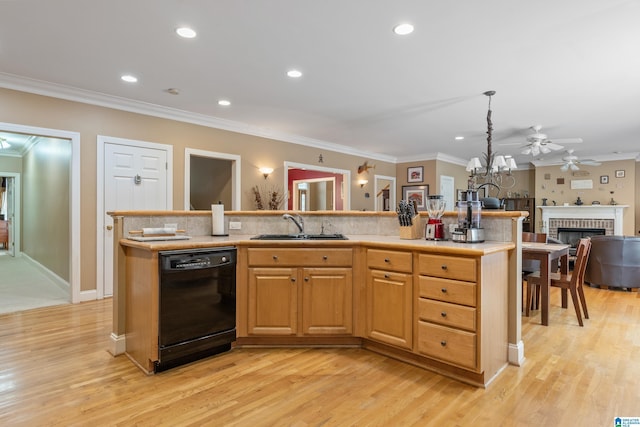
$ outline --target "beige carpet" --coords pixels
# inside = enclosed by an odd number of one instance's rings
[[[20,257],[16,258],[10,256],[4,251],[0,251],[0,314],[27,310],[34,308],[70,303],[70,291],[63,289],[29,261]]]

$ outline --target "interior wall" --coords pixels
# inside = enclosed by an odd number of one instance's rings
[[[190,166],[190,202],[194,210],[210,210],[212,204],[216,204],[220,202],[225,205],[225,210],[229,210],[232,205],[232,161],[228,160],[202,157],[192,155]]]
[[[7,89],[0,88],[0,116],[3,122],[76,132],[80,133],[80,203],[81,231],[80,266],[80,282],[81,292],[96,289],[96,231],[97,223],[96,200],[96,186],[97,136],[102,135],[174,145],[173,209],[182,209],[184,201],[184,164],[185,148],[190,148],[238,155],[242,156],[241,173],[241,210],[254,210],[252,188],[265,182],[259,168],[265,166],[273,167],[274,171],[269,177],[276,182],[284,182],[284,161],[309,164],[353,171],[351,186],[351,194],[355,194],[360,188],[355,179],[357,168],[363,161],[362,157],[260,137],[135,113]],[[377,174],[394,176],[396,167],[394,163],[375,160]],[[374,210],[374,198],[352,200],[352,209]],[[320,164],[320,154],[323,160]]]
[[[596,202],[609,205],[612,197],[618,205],[630,205],[624,212],[624,224],[623,231],[625,235],[634,235],[636,230],[635,222],[636,198],[636,160],[620,160],[604,162],[599,166],[580,165],[580,171],[561,171],[559,165],[538,167],[535,172],[535,190],[536,206],[543,205],[543,198],[547,199],[547,205],[562,205],[566,203],[575,206],[578,196],[586,206]],[[591,181],[592,189],[571,189],[572,181]],[[624,177],[616,177],[616,171],[624,171]],[[539,221],[535,228],[539,230],[541,225]],[[601,176],[607,178],[601,182]]]
[[[72,146],[69,140],[46,138],[40,140],[23,156],[22,193],[21,248],[23,252],[68,282],[70,282],[70,256],[71,252],[70,229],[70,182]]]

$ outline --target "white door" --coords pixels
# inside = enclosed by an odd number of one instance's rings
[[[167,160],[168,154],[166,150],[106,142],[104,146],[104,229],[104,267],[103,271],[104,289],[104,296],[113,295],[113,219],[106,213],[112,211],[135,210],[168,210],[170,202],[167,189]]]

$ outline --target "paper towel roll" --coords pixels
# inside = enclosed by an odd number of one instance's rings
[[[176,233],[176,229],[174,228],[143,228],[141,233],[145,236],[164,235],[175,235]]]
[[[225,235],[224,226],[224,204],[211,204],[212,218],[212,235],[216,236],[217,235]]]

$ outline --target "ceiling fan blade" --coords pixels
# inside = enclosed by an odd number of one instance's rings
[[[582,143],[584,139],[580,138],[555,138],[547,140],[548,143],[565,144]]]
[[[548,149],[556,151],[564,149],[564,147],[560,145],[553,142],[549,142],[545,144]]]
[[[601,163],[594,160],[586,159],[584,160],[582,160],[578,163],[585,165],[596,166],[600,166],[601,164]]]
[[[544,154],[547,154],[551,152],[552,150],[546,145],[541,145],[540,148],[540,152]]]
[[[532,153],[532,149],[529,147],[527,148],[520,152],[522,153],[520,154],[527,155]]]

